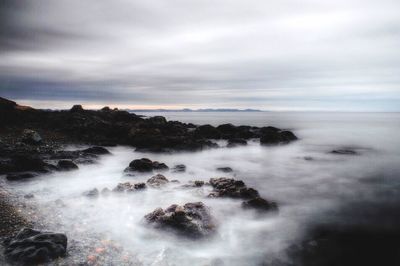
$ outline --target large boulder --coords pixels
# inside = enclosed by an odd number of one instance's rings
[[[4,242],[5,246],[5,258],[11,262],[18,265],[35,265],[49,262],[55,259],[66,255],[67,241],[67,237],[63,234],[37,231],[32,229],[24,228],[13,238],[9,239]]]
[[[32,144],[34,145],[39,144],[42,142],[42,138],[36,131],[28,129],[25,129],[22,134],[21,141],[27,144]]]
[[[145,216],[145,220],[150,224],[154,225],[156,228],[166,230],[172,230],[183,236],[191,238],[198,238],[210,236],[216,232],[216,228],[208,208],[201,202],[194,203],[187,203],[182,206],[174,204],[164,210],[159,208],[150,213]]]
[[[150,159],[146,158],[142,158],[140,159],[136,159],[130,162],[129,167],[125,170],[128,171],[146,172],[150,172],[154,170],[166,170],[170,168],[165,164],[157,161],[151,161]]]
[[[73,106],[70,110],[70,112],[80,112],[84,111],[83,107],[81,106],[83,105],[73,105]]]

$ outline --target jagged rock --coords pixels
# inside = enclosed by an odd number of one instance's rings
[[[233,172],[233,169],[230,167],[219,167],[215,170],[222,172],[227,173]]]
[[[138,159],[134,160],[130,163],[128,169],[127,167],[126,171],[148,172],[150,172],[154,170],[167,170],[168,168],[168,166],[166,164],[155,161],[154,162],[147,158],[141,158],[143,159]]]
[[[185,205],[181,206],[174,204],[164,210],[159,208],[150,213],[145,216],[145,220],[150,224],[154,225],[156,228],[166,230],[170,229],[186,237],[193,238],[208,237],[215,233],[216,228],[208,208],[201,202],[194,203],[186,203]]]
[[[175,165],[172,169],[172,172],[178,173],[179,172],[185,172],[186,170],[186,166],[183,164],[179,164]]]
[[[275,202],[271,202],[264,199],[260,197],[256,197],[256,198],[251,199],[242,203],[242,207],[246,209],[256,209],[256,210],[264,212],[269,211],[277,211],[278,209],[277,205]]]
[[[41,143],[42,142],[42,138],[36,131],[28,129],[25,129],[22,134],[21,141],[27,144],[32,144],[36,145]]]
[[[91,154],[97,155],[101,155],[110,154],[110,153],[106,148],[98,146],[93,146],[95,147],[91,147],[83,150],[80,152]]]
[[[230,147],[243,146],[247,145],[247,141],[245,139],[241,138],[231,138],[233,139],[229,139],[228,142],[227,147]]]
[[[66,235],[57,233],[36,231],[32,229],[24,228],[13,238],[9,239],[4,242],[5,246],[4,254],[7,260],[18,265],[34,265],[49,262],[55,259],[66,255],[67,241]]]
[[[210,184],[215,190],[208,196],[213,197],[228,197],[237,198],[250,199],[254,198],[259,197],[258,191],[252,188],[248,188],[243,181],[223,177],[219,178],[210,178]]]
[[[169,181],[164,175],[158,174],[154,176],[147,180],[147,184],[152,187],[160,187],[168,183],[169,183]]]
[[[59,162],[58,160],[57,166],[58,170],[65,171],[75,170],[79,168],[78,167],[73,161],[69,160],[60,160]]]

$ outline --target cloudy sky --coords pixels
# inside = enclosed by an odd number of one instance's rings
[[[400,111],[400,0],[337,0],[333,1],[311,0],[217,0],[115,0],[111,1],[101,0],[0,0],[0,95],[38,107],[65,108],[76,102],[92,107],[105,105],[138,108],[204,108],[209,107],[256,108],[268,110],[328,110],[351,111]]]

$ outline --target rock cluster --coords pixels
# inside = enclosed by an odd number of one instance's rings
[[[197,202],[193,203],[187,203],[182,206],[174,204],[165,209],[159,208],[150,213],[145,216],[145,220],[149,223],[160,229],[166,230],[170,229],[184,236],[191,238],[198,238],[211,236],[215,231],[216,227],[214,223],[208,208],[201,202]]]
[[[246,209],[250,208],[255,209],[259,211],[276,211],[278,208],[276,203],[268,201],[260,197],[259,192],[252,188],[248,188],[243,181],[223,177],[218,178],[211,178],[209,182],[214,189],[210,194],[209,197],[227,197],[232,198],[243,199],[247,200],[242,203],[242,207]]]

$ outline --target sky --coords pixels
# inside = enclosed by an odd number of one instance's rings
[[[400,111],[400,0],[276,0],[145,0],[84,0],[1,0],[0,5],[0,96],[39,108],[68,108],[77,103],[94,108],[106,105],[114,107],[151,109],[156,108],[250,108],[275,111]]]

